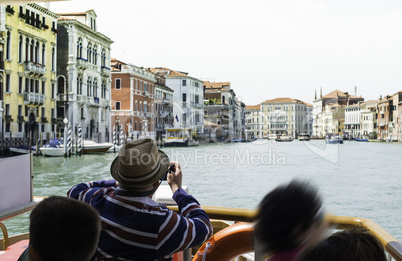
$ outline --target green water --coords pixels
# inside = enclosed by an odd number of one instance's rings
[[[261,139],[253,143],[208,144],[189,148],[168,148],[162,149],[169,155],[171,160],[180,161],[183,171],[183,182],[202,205],[247,208],[255,208],[266,193],[279,184],[295,177],[310,179],[320,188],[327,210],[334,215],[356,216],[371,219],[399,240],[402,241],[402,156],[402,143],[372,143],[346,142],[342,145],[326,145],[323,141],[315,140],[307,143],[296,141],[285,143],[272,143]],[[111,162],[117,154],[108,153],[96,155],[73,156],[69,158],[56,158],[34,157],[34,196],[64,195],[75,184],[93,180],[110,179],[109,171]],[[28,214],[4,222],[12,235],[28,231]]]

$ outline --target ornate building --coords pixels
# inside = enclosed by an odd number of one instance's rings
[[[4,45],[4,60],[1,56],[2,78],[0,86],[0,99],[2,104],[4,116],[4,123],[1,130],[5,137],[29,137],[29,132],[34,139],[50,137],[54,137],[56,122],[56,95],[55,84],[56,80],[57,32],[56,26],[58,15],[36,4],[26,4],[22,5],[2,6],[0,10],[2,38],[1,45]]]
[[[111,88],[110,55],[112,40],[98,31],[96,22],[97,16],[93,10],[80,13],[69,13],[59,14],[58,27],[57,48],[58,52],[57,61],[58,66],[57,89],[58,94],[57,115],[58,120],[66,117],[73,128],[73,132],[76,132],[78,126],[82,125],[82,132],[86,139],[93,139],[100,142],[110,141],[111,129]]]

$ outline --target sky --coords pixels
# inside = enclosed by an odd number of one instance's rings
[[[402,0],[334,0],[330,1],[320,0],[205,0],[201,1],[185,0],[117,0],[113,1],[99,0],[73,0],[68,1],[50,3],[50,10],[54,12],[81,12],[93,9],[98,16],[97,21],[98,31],[107,36],[113,40],[111,57],[134,65],[148,67],[163,67],[186,72],[191,76],[202,80],[230,82],[237,96],[247,105],[256,105],[266,100],[282,97],[289,97],[312,103],[316,91],[318,96],[321,88],[324,95],[336,89],[361,96],[367,101],[402,91]]]

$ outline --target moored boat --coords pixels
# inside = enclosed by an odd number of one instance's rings
[[[325,143],[332,144],[343,144],[343,139],[338,135],[334,135],[332,136],[327,136],[325,140],[327,142]]]
[[[367,142],[370,140],[366,138],[361,139],[357,138],[353,138],[354,141],[363,142]]]
[[[301,141],[308,141],[312,138],[310,138],[310,134],[306,133],[301,133],[300,135],[299,133],[298,140]]]
[[[193,130],[192,129],[182,128],[169,128],[167,129],[166,130],[166,139],[164,142],[163,146],[168,147],[180,147],[199,146],[199,141],[195,140],[192,134],[193,134]]]
[[[64,146],[62,141],[61,140],[53,139],[47,143],[43,145],[40,149],[41,152],[43,156],[60,157],[62,157],[64,154]]]
[[[92,141],[84,140],[82,144],[82,150],[83,154],[102,153],[106,152],[110,149],[112,148],[113,144],[111,143],[99,143]]]
[[[14,147],[10,147],[9,149],[12,155],[19,155],[32,153],[34,155],[41,155],[40,150],[37,151],[36,148],[36,146],[31,146],[31,150],[30,150],[28,145],[20,145],[22,146]]]
[[[289,142],[293,141],[293,138],[291,136],[285,135],[281,135],[281,136],[275,139],[275,141],[280,142]]]

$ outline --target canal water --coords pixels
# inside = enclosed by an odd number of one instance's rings
[[[255,209],[264,195],[278,185],[295,177],[311,180],[320,190],[328,212],[335,215],[352,216],[371,219],[402,242],[402,143],[379,143],[346,141],[342,145],[328,144],[321,140],[284,142],[273,142],[265,140],[258,140],[251,143],[208,144],[187,148],[162,148],[172,160],[180,162],[183,172],[183,183],[202,205]],[[56,158],[34,157],[34,196],[66,195],[69,188],[78,183],[95,180],[110,179],[109,171],[111,162],[117,154],[111,153],[97,155],[72,156],[71,158]],[[4,222],[12,235],[28,231],[28,213],[20,217],[13,218]]]

